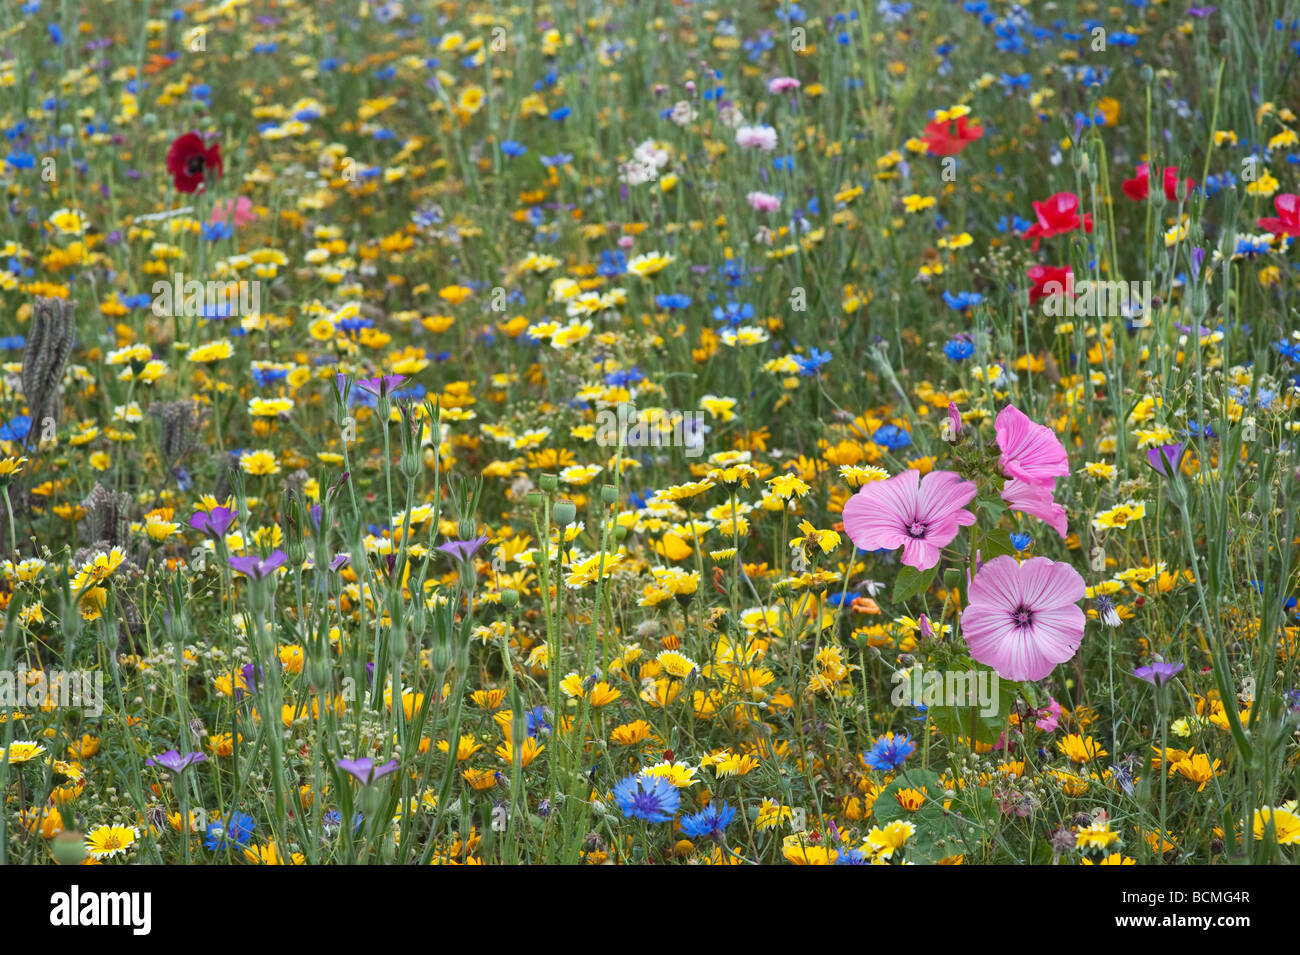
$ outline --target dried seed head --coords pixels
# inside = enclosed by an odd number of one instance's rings
[[[97,484],[81,503],[86,512],[87,538],[92,541],[103,542],[109,547],[127,545],[132,498],[128,493],[110,491],[101,484]]]
[[[46,418],[53,418],[57,423],[62,411],[62,378],[70,355],[76,343],[75,302],[64,299],[36,297],[31,324],[24,352],[21,377],[24,395],[32,422],[34,434],[38,432]]]

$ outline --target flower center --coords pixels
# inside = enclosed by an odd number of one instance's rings
[[[1031,610],[1022,604],[1015,609],[1012,613],[1013,620],[1018,627],[1026,627],[1032,624],[1033,614]]]
[[[926,523],[914,519],[908,526],[907,530],[910,536],[917,539],[924,538],[926,533],[927,527]]]
[[[205,160],[202,155],[195,155],[186,160],[185,168],[187,175],[194,176],[201,174],[204,168]]]

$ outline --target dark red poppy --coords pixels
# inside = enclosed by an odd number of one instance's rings
[[[191,131],[179,137],[171,144],[166,157],[166,169],[172,175],[175,188],[181,193],[193,193],[201,188],[206,189],[208,178],[220,178],[222,171],[222,160],[217,142],[205,149],[203,138]]]
[[[1033,247],[1036,251],[1041,239],[1070,232],[1080,228],[1090,234],[1093,227],[1092,214],[1086,214],[1081,217],[1078,213],[1080,199],[1072,193],[1061,192],[1053,195],[1042,202],[1034,202],[1033,207],[1037,221],[1024,232],[1023,237],[1035,239]]]
[[[927,124],[921,138],[928,146],[929,155],[946,156],[960,153],[968,145],[981,137],[983,133],[983,127],[977,124],[971,125],[968,117],[962,116],[953,121],[944,121],[934,120]]]
[[[1043,298],[1059,295],[1073,296],[1072,268],[1068,266],[1058,267],[1037,265],[1030,268],[1027,274],[1032,284],[1029,291],[1029,302],[1031,306]]]
[[[1260,227],[1275,235],[1284,236],[1300,236],[1300,195],[1292,194],[1279,194],[1274,199],[1275,208],[1278,213],[1278,217],[1264,217],[1257,220]]]
[[[1145,200],[1150,193],[1149,174],[1149,164],[1144,163],[1137,165],[1135,178],[1123,180],[1122,189],[1126,196],[1135,201]],[[1162,179],[1163,192],[1169,202],[1179,202],[1178,190],[1179,188],[1178,167],[1171,166],[1163,168]],[[1195,188],[1195,181],[1189,177],[1182,181],[1185,185],[1184,198]]]

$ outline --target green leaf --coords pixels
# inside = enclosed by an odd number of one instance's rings
[[[995,743],[1004,731],[1008,717],[1021,689],[1021,683],[999,680],[998,687],[997,713],[985,716],[978,702],[965,706],[939,705],[929,707],[928,714],[943,735],[950,740],[957,738],[970,738],[973,726],[975,740],[982,743]],[[979,671],[993,673],[986,668],[975,668]]]
[[[1003,529],[995,529],[980,537],[976,545],[976,549],[982,562],[987,562],[998,556],[1009,555],[1014,555],[1016,550],[1010,539],[1010,533]]]
[[[937,575],[938,563],[926,571],[919,571],[909,565],[904,565],[896,580],[891,599],[896,603],[905,601],[918,594],[928,590]]]

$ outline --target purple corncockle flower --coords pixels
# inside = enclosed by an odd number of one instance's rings
[[[313,504],[309,509],[309,516],[313,524],[316,531],[320,530],[323,511],[319,504]]]
[[[479,548],[490,539],[486,536],[481,536],[473,539],[460,541],[449,541],[438,546],[437,549],[448,554],[459,563],[470,559]]]
[[[1163,662],[1157,661],[1151,665],[1136,668],[1132,674],[1138,678],[1150,683],[1154,686],[1162,686],[1184,669],[1184,664]]]
[[[949,440],[956,442],[961,432],[962,428],[962,420],[960,412],[957,406],[954,402],[950,402],[948,407],[947,416],[949,435]]]
[[[1206,253],[1205,249],[1199,246],[1191,248],[1190,257],[1192,266],[1195,277],[1199,277]]]
[[[355,380],[354,385],[371,394],[382,397],[390,394],[403,383],[407,380],[407,376],[397,375],[388,375]],[[336,374],[336,385],[341,395],[345,392],[347,376],[342,374]]]
[[[152,756],[147,759],[146,765],[157,766],[175,774],[181,773],[191,765],[206,761],[207,757],[202,752],[191,752],[182,756],[177,750],[172,749],[156,757]]]
[[[190,526],[195,529],[214,539],[222,538],[235,520],[236,514],[234,509],[219,506],[213,508],[209,511],[196,511],[190,518]]]
[[[241,669],[241,673],[244,685],[249,693],[255,693],[258,689],[258,685],[261,675],[261,668],[252,663],[247,663]],[[236,686],[236,699],[242,698],[242,692]]]
[[[1165,478],[1171,478],[1177,475],[1185,450],[1185,444],[1180,442],[1151,448],[1147,452],[1147,460],[1152,469]]]
[[[241,556],[228,558],[230,567],[237,572],[256,580],[264,579],[285,563],[288,558],[284,551],[278,549],[262,561],[255,556]]]
[[[345,759],[337,761],[336,765],[356,778],[364,785],[370,785],[389,773],[396,771],[398,764],[397,759],[392,759],[387,763],[376,766],[372,758],[366,757],[356,759]]]
[[[349,565],[351,561],[351,556],[346,553],[340,553],[333,557],[329,564],[330,571],[337,571],[344,567]]]

